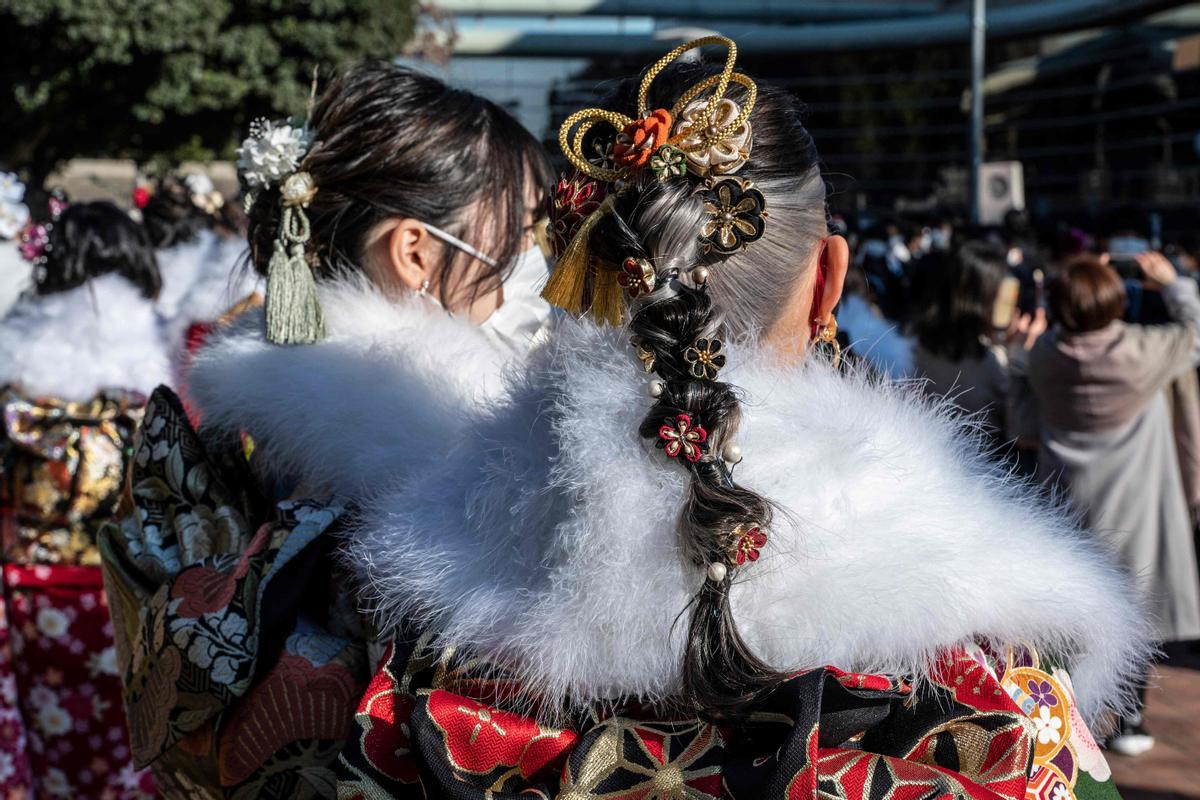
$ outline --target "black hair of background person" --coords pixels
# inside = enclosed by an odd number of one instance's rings
[[[490,101],[418,71],[384,61],[359,63],[339,75],[322,91],[309,120],[316,141],[297,168],[309,172],[319,190],[307,208],[312,243],[306,253],[319,278],[361,272],[365,244],[380,222],[404,217],[436,226],[492,257],[499,265],[498,276],[506,277],[525,246],[528,186],[544,195],[554,178],[547,155],[539,142],[507,111]],[[249,210],[250,263],[262,276],[267,274],[282,216],[278,186],[262,190]],[[447,303],[452,273],[473,257],[449,247],[435,284],[441,302]],[[497,274],[484,272],[468,289],[472,300],[493,283]]]
[[[192,201],[191,191],[179,176],[169,175],[158,180],[146,205],[142,210],[142,222],[155,248],[164,249],[191,241],[203,230],[211,227],[215,221]]]
[[[1008,274],[1006,255],[1002,249],[980,242],[969,242],[953,253],[938,257],[922,266],[920,284],[922,296],[919,308],[924,309],[916,321],[916,334],[921,345],[926,351],[953,361],[982,358],[985,353],[984,336],[991,331],[993,309],[1001,283]]]
[[[111,202],[99,201],[71,204],[61,215],[51,228],[45,262],[35,276],[35,290],[38,295],[47,295],[71,290],[84,285],[90,280],[109,274],[119,274],[138,288],[146,299],[156,298],[162,286],[155,250],[144,228]]]

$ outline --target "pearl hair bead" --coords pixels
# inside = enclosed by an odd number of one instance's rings
[[[664,392],[666,387],[664,382],[660,380],[654,380],[649,383],[648,391],[651,397],[660,397]]]
[[[705,267],[697,267],[696,269],[692,270],[690,274],[693,281],[697,286],[705,285],[709,277],[709,270]]]
[[[743,454],[739,445],[734,442],[729,442],[724,447],[722,451],[722,456],[725,461],[731,464],[739,464],[743,459]]]
[[[720,562],[713,562],[708,565],[707,574],[709,579],[717,583],[723,582],[727,574],[727,568],[725,564]]]

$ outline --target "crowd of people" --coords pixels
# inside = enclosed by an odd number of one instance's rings
[[[17,176],[0,176],[6,281],[24,284],[0,319],[0,509],[4,563],[0,661],[0,791],[42,797],[412,797],[881,798],[900,790],[985,800],[1099,800],[1116,796],[1097,732],[1118,752],[1143,752],[1152,741],[1138,714],[1156,644],[1200,636],[1192,523],[1200,486],[1200,296],[1186,267],[1126,238],[1041,260],[1035,244],[946,224],[848,225],[828,213],[819,156],[793,95],[737,71],[733,43],[715,35],[681,47],[566,120],[560,139],[567,171],[555,181],[552,156],[500,106],[411,69],[377,62],[350,67],[326,84],[303,121],[256,122],[239,151],[240,199],[222,197],[202,174],[168,175],[134,190],[132,210],[57,196],[32,215]],[[703,45],[726,47],[724,63],[678,60]]]
[[[1148,234],[1126,218],[1108,234],[1091,236],[1077,229],[1056,230],[1039,243],[1015,212],[1008,226],[990,229],[896,225],[881,239],[879,229],[867,231],[857,256],[864,280],[845,305],[853,308],[843,328],[854,351],[872,368],[894,379],[913,379],[924,393],[948,400],[977,424],[986,450],[1016,474],[1032,478],[1061,500],[1093,535],[1105,540],[1141,585],[1156,622],[1159,642],[1193,642],[1200,638],[1200,588],[1196,552],[1198,449],[1200,414],[1198,264],[1185,245],[1169,245],[1170,258],[1152,248]],[[1154,744],[1137,711],[1125,718],[1111,746],[1126,754],[1142,754]],[[921,233],[906,238],[898,232],[915,226]]]

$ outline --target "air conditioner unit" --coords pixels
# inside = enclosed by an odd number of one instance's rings
[[[1005,214],[1011,210],[1025,210],[1025,200],[1023,170],[1022,162],[1017,161],[988,162],[982,165],[978,190],[979,222],[986,225],[997,225],[1003,222]]]

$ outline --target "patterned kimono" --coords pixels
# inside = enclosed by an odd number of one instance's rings
[[[514,685],[502,672],[432,645],[429,636],[397,640],[368,688],[355,719],[354,733],[340,761],[339,798],[371,800],[398,797],[449,797],[464,800],[623,798],[888,800],[950,796],[972,800],[1097,800],[1117,797],[1106,762],[1076,710],[1069,676],[1027,653],[1000,659],[978,648],[945,653],[927,682],[915,687],[893,677],[849,673],[831,666],[796,674],[761,701],[743,723],[718,725],[667,708],[625,707],[614,713],[598,707],[585,718],[553,725],[510,701]]]
[[[162,389],[150,398],[129,482],[137,513],[100,537],[137,766],[150,766],[165,795],[182,797],[507,798],[771,798],[841,800],[959,797],[974,800],[1112,800],[1111,777],[1079,711],[1104,709],[1120,686],[1121,666],[1140,657],[1143,620],[1126,609],[1130,588],[1102,554],[1085,548],[1059,518],[960,469],[963,445],[949,419],[889,390],[817,371],[781,376],[773,365],[742,374],[740,384],[757,393],[787,380],[784,403],[756,405],[742,438],[759,483],[808,515],[793,544],[780,522],[750,579],[736,585],[732,605],[750,645],[774,663],[802,665],[737,723],[716,725],[670,707],[674,621],[698,583],[673,534],[680,483],[649,456],[633,433],[645,395],[624,336],[582,327],[557,332],[577,339],[531,355],[527,379],[501,404],[451,400],[469,350],[441,316],[394,328],[380,341],[390,310],[365,315],[361,297],[340,305],[323,297],[333,331],[359,317],[361,327],[307,348],[278,348],[262,343],[254,321],[203,349],[192,388],[205,426],[197,435],[176,396]],[[1068,635],[1074,681],[1043,656]],[[373,604],[384,637],[363,624],[357,609]],[[354,501],[301,500],[318,486]],[[861,665],[886,660],[905,665],[877,675]],[[635,701],[592,703],[613,693]],[[778,441],[780,462],[763,465]],[[378,638],[391,644],[374,658]]]
[[[285,500],[271,512],[261,498],[237,490],[253,484],[244,456],[214,457],[191,428],[181,404],[167,389],[154,394],[135,457],[132,493],[139,512],[120,528],[108,527],[101,541],[138,766],[150,765],[165,795],[184,797],[451,797],[466,800],[514,797],[817,798],[892,800],[937,791],[975,800],[1098,800],[1116,797],[1105,761],[1076,710],[1069,676],[1029,653],[999,658],[981,649],[946,653],[930,680],[915,687],[895,677],[847,673],[833,666],[799,673],[766,697],[743,725],[716,725],[659,707],[622,707],[617,714],[598,707],[587,717],[548,725],[512,698],[513,685],[501,671],[434,645],[430,635],[398,636],[367,684],[368,639],[355,612],[348,577],[329,567],[344,509],[340,504]],[[254,515],[271,519],[257,528],[245,522]]]
[[[294,798],[333,797],[335,784],[332,770],[368,676],[365,639],[345,576],[329,568],[343,505],[318,502],[282,502],[272,509],[257,491],[243,448],[215,445],[211,452],[194,431],[178,398],[164,387],[152,394],[134,457],[130,489],[137,513],[103,531],[101,547],[129,718],[134,764],[152,767],[156,783],[166,797]]]
[[[86,402],[65,402],[49,398],[33,399],[10,387],[2,392],[3,434],[0,438],[0,542],[3,548],[3,598],[0,631],[0,784],[10,797],[133,798],[153,797],[152,783],[131,762],[121,698],[121,686],[96,544],[97,529],[115,513],[133,432],[141,418],[145,398],[128,392],[105,392]]]

